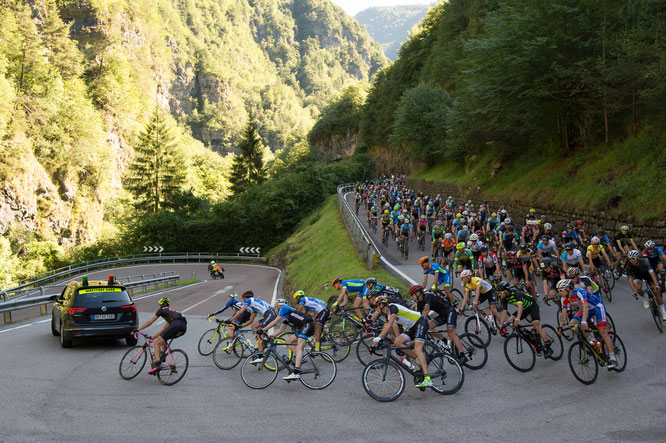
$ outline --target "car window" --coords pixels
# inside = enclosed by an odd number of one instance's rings
[[[76,303],[108,303],[112,302],[133,303],[126,291],[120,288],[106,287],[98,287],[94,288],[80,288],[76,294]]]

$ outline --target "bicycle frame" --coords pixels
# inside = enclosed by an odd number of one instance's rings
[[[385,378],[387,373],[389,360],[391,360],[398,364],[401,369],[406,371],[416,380],[417,380],[423,377],[422,373],[419,371],[415,371],[405,366],[401,360],[392,355],[391,350],[398,350],[402,349],[413,350],[413,346],[401,347],[396,347],[392,345],[387,346],[380,347],[387,349],[386,355],[381,358],[384,363],[384,372],[381,377]]]
[[[149,358],[149,362],[153,364],[155,360],[154,351],[154,344],[156,340],[154,340],[145,334],[139,331],[137,331],[134,335],[136,339],[140,335],[145,337],[146,341],[137,352],[130,360],[135,363],[140,356],[142,352],[147,354]],[[165,348],[162,355],[166,357],[164,364],[171,366],[175,364],[171,353],[170,344],[173,340],[170,340],[164,344]]]

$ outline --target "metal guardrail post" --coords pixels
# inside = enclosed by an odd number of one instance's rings
[[[4,324],[8,324],[11,323],[11,311],[6,311],[8,312],[4,312],[3,315]]]

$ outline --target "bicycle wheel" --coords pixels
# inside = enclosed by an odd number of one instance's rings
[[[358,359],[360,363],[366,366],[372,361],[378,358],[383,358],[386,354],[386,348],[381,348],[375,349],[372,355],[369,351],[370,346],[372,346],[372,341],[375,336],[371,334],[364,334],[357,343],[356,350],[357,359]]]
[[[586,385],[593,384],[598,375],[598,364],[596,358],[591,350],[579,341],[572,344],[568,353],[568,359],[570,368],[575,378],[580,382]]]
[[[561,337],[557,334],[556,329],[552,326],[547,324],[543,324],[542,328],[550,340],[551,339],[553,341],[550,346],[553,353],[549,358],[556,361],[562,358],[563,352],[563,343]]]
[[[478,336],[481,340],[484,347],[488,346],[491,340],[491,335],[489,327],[485,320],[479,314],[478,321],[476,315],[474,315],[467,319],[465,323],[465,332],[470,334],[474,334]]]
[[[459,391],[464,382],[464,372],[459,363],[450,355],[442,353],[438,353],[431,356],[428,361],[428,367],[433,385],[431,388],[438,393],[445,395],[453,394]]]
[[[344,360],[349,356],[351,348],[351,341],[343,334],[336,330],[325,335],[322,340],[320,346],[320,351],[325,352],[331,356],[336,363],[342,362]]]
[[[236,337],[225,337],[219,340],[213,351],[213,361],[217,367],[223,370],[228,370],[233,368],[238,365],[244,355],[244,347],[240,340]]]
[[[122,378],[126,380],[129,380],[137,376],[142,370],[146,362],[146,352],[142,346],[132,346],[123,356],[119,365],[119,373]]]
[[[265,354],[262,359],[262,362],[256,363],[252,362],[259,357],[262,353],[255,352],[245,359],[241,367],[241,377],[243,382],[249,387],[253,389],[262,389],[267,387],[274,382],[278,374],[277,366],[278,366],[277,360],[272,354]]]
[[[295,344],[287,345],[285,340],[282,338],[276,338],[274,342],[275,352],[288,364],[293,364],[295,357]],[[282,361],[276,358],[278,370],[280,371],[286,368]]]
[[[359,329],[350,320],[343,317],[335,320],[330,325],[329,330],[329,334],[334,333],[343,335],[348,338],[350,343],[353,343],[357,338],[359,333]]]
[[[484,347],[480,338],[474,334],[464,333],[459,336],[463,348],[463,352],[468,361],[462,365],[473,370],[481,369],[486,365],[488,358],[488,351],[486,347]]]
[[[337,365],[333,358],[328,354],[324,352],[312,352],[305,355],[302,360],[300,378],[301,383],[307,387],[314,390],[319,390],[328,387],[335,379],[337,372]]]
[[[456,301],[459,303],[462,301],[463,297],[462,293],[458,289],[452,288],[450,291]]]
[[[659,308],[655,300],[654,301],[654,296],[650,293],[649,302],[650,306],[650,310],[653,317],[655,323],[660,333],[663,333],[663,322]]]
[[[160,382],[165,385],[173,385],[181,380],[184,376],[188,369],[189,361],[187,354],[180,349],[170,350],[170,354],[167,354],[165,363],[162,364],[162,369],[157,373],[157,377]]]
[[[609,333],[614,346],[614,351],[617,363],[617,367],[612,370],[617,372],[621,372],[625,369],[627,364],[627,360],[626,349],[620,337],[613,333]]]
[[[383,402],[389,402],[398,398],[404,390],[405,386],[405,378],[403,372],[395,362],[382,358],[370,362],[365,368],[362,375],[362,382],[364,389],[373,399]]]
[[[504,343],[504,353],[507,360],[513,368],[521,372],[529,372],[534,367],[536,360],[536,355],[533,346],[525,339],[520,335],[513,333],[507,337]]]
[[[224,336],[218,332],[218,328],[213,328],[204,332],[201,337],[198,344],[198,350],[201,355],[206,356],[212,354],[220,338]]]
[[[607,282],[610,290],[614,289],[616,280],[614,275],[612,271],[609,269],[604,269],[603,275]]]

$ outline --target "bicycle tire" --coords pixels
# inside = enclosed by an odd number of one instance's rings
[[[649,297],[650,311],[659,332],[663,334],[663,322],[659,308],[653,296]],[[651,296],[651,290],[650,293]]]
[[[303,358],[301,364],[301,370],[300,379],[301,383],[310,389],[315,390],[320,390],[329,386],[335,380],[337,373],[337,365],[333,358],[328,353],[316,351],[306,354]]]
[[[287,345],[284,339],[285,334],[281,334],[279,337],[274,340],[275,352],[288,364],[293,364],[295,359],[295,345]],[[286,368],[285,364],[281,360],[276,358],[278,371],[281,371]]]
[[[428,367],[433,385],[431,389],[440,394],[445,395],[450,395],[459,391],[464,383],[464,372],[457,360],[450,355],[441,352],[433,355],[428,359]]]
[[[126,380],[129,380],[135,377],[141,372],[145,365],[147,358],[145,349],[141,346],[133,346],[125,353],[121,359],[119,366],[119,373],[122,378]]]
[[[349,356],[351,349],[351,341],[342,333],[338,331],[333,331],[324,336],[320,344],[320,351],[325,352],[331,356],[336,363],[339,363],[343,361]]]
[[[563,343],[561,337],[557,333],[556,329],[552,326],[547,324],[543,324],[542,327],[549,339],[553,340],[553,343],[551,343],[550,347],[553,353],[549,358],[552,360],[557,361],[561,359],[563,355]]]
[[[251,362],[264,353],[255,352],[245,359],[241,367],[241,378],[245,385],[253,389],[264,389],[274,382],[278,375],[277,360],[273,355],[269,354],[263,355],[262,360],[263,363],[253,363]]]
[[[382,358],[373,361],[367,364],[362,374],[362,381],[363,387],[367,394],[377,401],[384,402],[388,402],[396,400],[404,392],[405,386],[405,376],[399,365],[390,359]]]
[[[359,334],[359,330],[357,326],[348,319],[343,317],[335,320],[330,324],[329,329],[329,334],[333,332],[340,333],[344,334],[349,340],[351,344],[356,340]]]
[[[359,340],[356,347],[356,352],[357,358],[362,365],[367,366],[370,362],[374,361],[378,357],[384,357],[386,353],[386,349],[382,348],[376,349],[372,355],[369,351],[369,349],[372,344],[372,339],[376,336],[372,334],[364,334]]]
[[[465,367],[474,370],[482,369],[486,364],[488,359],[488,352],[487,347],[484,347],[480,338],[474,334],[464,333],[459,336],[463,347],[463,352],[468,359],[469,360],[462,365]]]
[[[203,333],[199,341],[198,346],[198,351],[201,355],[206,356],[212,354],[216,346],[220,339],[223,335],[218,333],[218,328],[211,328]]]
[[[477,325],[476,319],[476,315],[473,315],[466,320],[464,327],[466,333],[477,335],[482,341],[484,348],[488,346],[491,340],[491,336],[490,329],[485,319],[479,315],[479,321]]]
[[[170,355],[167,355],[166,362],[162,364],[162,369],[157,373],[157,377],[161,384],[168,385],[168,386],[173,385],[180,381],[186,373],[189,365],[189,360],[187,354],[180,349],[170,350]]]
[[[598,375],[598,364],[595,354],[585,345],[583,345],[579,340],[571,345],[568,352],[568,358],[570,370],[576,379],[581,383],[586,385],[590,385],[594,383]]]
[[[461,291],[455,288],[451,288],[450,291],[454,298],[458,303],[461,303],[463,298]]]
[[[229,370],[237,366],[244,356],[244,347],[239,338],[235,337],[223,337],[217,344],[213,351],[213,360],[215,365],[220,369],[225,370]]]
[[[614,289],[616,281],[614,274],[611,270],[608,269],[604,269],[603,275],[607,282],[610,290]]]
[[[511,333],[506,339],[504,343],[504,353],[507,360],[513,368],[521,372],[528,372],[532,370],[536,361],[536,353],[531,343],[520,335],[516,333]]]
[[[623,372],[626,367],[627,363],[627,358],[626,349],[623,342],[617,334],[609,333],[614,346],[615,355],[617,363],[617,367],[612,369],[613,371],[618,372]]]

